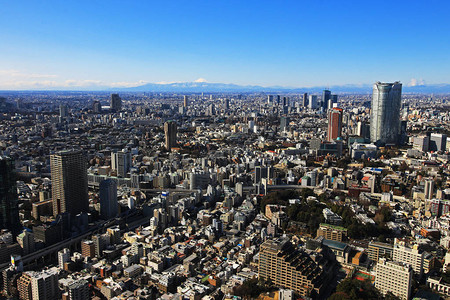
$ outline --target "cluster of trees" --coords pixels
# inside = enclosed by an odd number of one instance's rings
[[[242,285],[238,286],[233,289],[233,293],[235,296],[239,296],[243,298],[244,299],[256,299],[261,293],[265,293],[270,292],[276,290],[276,289],[271,282],[268,282],[261,279],[253,278],[255,279],[250,279],[245,281]]]
[[[371,284],[370,280],[362,281],[355,279],[346,278],[336,287],[336,292],[329,297],[330,300],[340,300],[347,299],[351,300],[366,299],[379,299],[394,300],[398,300],[399,298],[390,293],[388,293],[383,297],[377,289]]]

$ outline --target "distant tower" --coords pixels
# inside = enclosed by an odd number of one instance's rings
[[[224,108],[225,110],[229,110],[229,100],[227,97],[224,101]]]
[[[305,93],[303,95],[303,104],[302,102],[303,105],[301,106],[306,107],[308,106],[308,95],[309,94]]]
[[[434,192],[434,181],[431,179],[427,179],[425,182],[424,195],[425,193],[425,199],[432,199]]]
[[[175,122],[173,121],[169,121],[164,124],[165,138],[165,145],[167,150],[170,151],[171,151],[172,148],[176,146],[177,142],[176,140],[177,134],[177,126]]]
[[[290,122],[290,118],[285,116],[282,116],[280,119],[280,131],[286,131],[286,130],[288,127]]]
[[[268,95],[267,102],[268,104],[272,104],[273,102],[273,95]]]
[[[111,94],[111,101],[110,106],[111,110],[112,110],[116,112],[120,111],[122,107],[122,101],[119,95],[117,94]]]
[[[447,135],[445,134],[430,133],[429,146],[429,151],[445,151],[446,149],[447,139]]]
[[[331,92],[328,90],[324,90],[322,96],[322,100],[321,105],[323,109],[323,111],[326,111],[328,107],[328,102],[331,98]]]
[[[108,179],[101,181],[99,186],[100,208],[100,214],[103,220],[108,220],[117,216],[118,212],[117,189],[117,184],[116,180],[112,179]]]
[[[111,153],[111,168],[116,171],[118,177],[127,177],[127,175],[131,168],[131,153],[127,151],[129,150],[123,149],[122,151],[116,152]]]
[[[88,196],[87,166],[86,159],[81,150],[75,150],[71,151],[63,151],[50,156],[50,161],[52,184],[53,212],[55,216],[67,212],[73,217],[82,212],[88,212],[89,207]]]
[[[93,102],[93,112],[96,113],[101,113],[102,111],[102,109],[100,101],[97,101],[97,100]]]
[[[317,95],[309,95],[309,100],[308,105],[310,109],[316,109],[317,107]]]
[[[342,118],[343,110],[339,108],[334,108],[329,110],[328,115],[328,124],[327,141],[332,141],[336,139],[341,136],[342,128]]]
[[[184,98],[183,106],[186,108],[188,107],[189,103],[188,96],[185,95]]]
[[[15,173],[14,172],[14,161],[7,157],[0,156],[0,229],[8,229],[14,234],[19,233],[21,226],[20,227],[19,217],[18,198],[17,194]]]
[[[69,111],[67,105],[61,104],[59,107],[59,113],[61,118],[63,118],[68,117]]]
[[[390,83],[386,83],[376,82],[373,87],[373,96],[371,106],[371,112],[370,135],[371,142],[379,144],[393,143],[394,144],[398,143],[398,140],[400,132],[400,116],[401,98],[402,84],[398,82]]]

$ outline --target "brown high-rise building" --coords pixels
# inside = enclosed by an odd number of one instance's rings
[[[177,124],[173,121],[169,121],[164,124],[165,138],[165,146],[168,151],[171,151],[172,148],[176,146],[177,142],[176,143],[177,131]]]
[[[32,298],[31,278],[30,274],[26,272],[24,272],[18,280],[17,282],[17,286],[19,294],[19,299],[24,300],[31,300]]]
[[[82,241],[81,246],[82,256],[87,257],[94,258],[96,254],[94,241],[88,240],[84,240],[86,241]]]
[[[62,151],[57,154],[51,155],[50,160],[52,184],[53,213],[55,216],[66,212],[71,214],[71,218],[82,212],[88,212],[89,205],[88,198],[87,166],[86,159],[81,150],[74,150],[72,151]]]
[[[336,139],[341,136],[342,132],[342,116],[343,110],[340,108],[334,108],[329,110],[328,115],[328,126],[327,141],[332,141]]]
[[[293,290],[302,296],[308,296],[313,297],[321,294],[322,290],[324,290],[332,275],[331,266],[327,267],[318,264],[319,261],[328,261],[325,259],[319,259],[316,252],[316,257],[311,256],[303,250],[297,248],[287,239],[278,239],[265,241],[260,247],[259,269],[259,278],[266,280],[270,280],[277,286]]]
[[[185,95],[184,97],[184,101],[183,105],[186,109],[188,107],[189,103],[188,96]]]

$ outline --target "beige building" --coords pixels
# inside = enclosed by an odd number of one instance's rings
[[[317,230],[317,236],[323,236],[325,239],[337,241],[341,242],[346,239],[347,235],[347,229],[343,227],[322,223],[318,229]]]
[[[423,272],[424,255],[423,251],[419,250],[418,245],[416,244],[409,247],[405,242],[395,239],[393,253],[392,257],[394,261],[401,262],[408,264],[411,266],[415,274],[421,276]]]
[[[293,290],[303,296],[318,295],[326,288],[326,284],[332,275],[329,269],[319,265],[310,255],[303,251],[298,249],[287,239],[278,239],[265,241],[260,247],[259,262],[259,278],[272,281],[277,286]]]
[[[384,258],[380,258],[376,267],[376,272],[375,287],[384,295],[389,292],[400,298],[404,300],[408,300],[410,298],[410,294],[412,282],[413,271],[409,265],[400,262],[388,261]]]

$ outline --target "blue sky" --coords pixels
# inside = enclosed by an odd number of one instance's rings
[[[405,83],[450,83],[450,24],[448,20],[449,2],[445,1],[238,1],[231,0],[191,1],[92,1],[2,1],[0,7],[0,89],[68,88],[108,86],[134,86],[147,82],[169,82],[202,81],[270,86],[275,85],[305,87],[324,85],[365,84],[374,82],[399,80]]]

